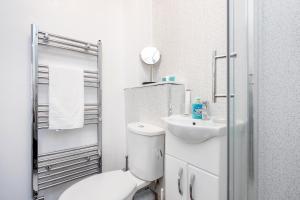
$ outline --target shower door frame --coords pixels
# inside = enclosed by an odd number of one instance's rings
[[[247,135],[247,141],[248,145],[247,152],[248,159],[247,182],[247,200],[257,200],[258,196],[258,154],[258,119],[258,95],[258,69],[259,63],[258,54],[259,56],[258,47],[258,37],[259,22],[257,18],[258,14],[262,11],[259,10],[261,2],[258,0],[246,0],[246,19],[245,23],[247,23],[247,49],[246,47],[248,80],[247,97],[248,103],[247,108],[248,112]],[[234,170],[233,159],[233,136],[231,133],[231,118],[234,113],[231,113],[231,96],[232,92],[231,87],[231,82],[234,78],[231,73],[231,59],[227,59],[226,63],[227,67],[227,131],[228,135],[227,140],[227,192],[227,200],[238,200],[234,198],[234,178],[233,174]],[[233,12],[235,0],[227,0],[227,19],[226,44],[227,42],[226,54],[227,58],[230,58],[231,53],[234,52],[234,43],[233,45],[234,37],[234,16]]]

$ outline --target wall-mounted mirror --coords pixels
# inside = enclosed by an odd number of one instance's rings
[[[154,83],[153,78],[153,65],[159,62],[160,58],[160,54],[159,50],[155,47],[145,47],[141,52],[140,56],[142,61],[151,67],[150,77],[150,81],[144,82],[142,83],[145,84],[149,84]]]
[[[153,47],[148,47],[144,48],[141,52],[141,59],[142,59],[144,63],[151,65],[156,64],[160,59],[160,53],[157,48]]]

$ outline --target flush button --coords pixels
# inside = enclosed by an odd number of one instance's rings
[[[139,128],[144,128],[144,125],[138,125]]]

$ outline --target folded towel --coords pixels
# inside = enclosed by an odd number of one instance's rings
[[[82,128],[84,124],[84,74],[82,69],[76,68],[72,68],[53,66],[49,66],[49,129],[69,129]]]

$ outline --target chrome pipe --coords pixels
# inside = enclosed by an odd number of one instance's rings
[[[85,113],[83,114],[86,115],[98,115],[97,109],[99,108],[84,108]],[[47,109],[43,109],[41,110],[41,109],[37,111],[40,112],[39,116],[44,117],[48,117],[48,114],[49,110]]]
[[[97,71],[85,70],[84,69],[84,73],[97,75],[98,77],[98,72]],[[49,65],[39,64],[38,68],[43,68],[47,70],[47,71],[44,72],[48,72],[49,68],[49,66],[47,66]]]
[[[226,98],[228,96],[225,94],[216,94],[215,97],[218,98]],[[236,95],[232,94],[231,93],[231,97],[234,97]]]
[[[215,78],[217,78],[216,67],[216,61],[217,51],[215,50],[213,51],[212,60],[213,60],[212,63],[212,102],[215,103],[216,103],[216,92],[217,88],[216,87],[217,83],[217,79]]]
[[[51,168],[46,170],[42,170],[38,171],[38,174],[46,173],[47,172],[56,171],[62,169],[71,167],[82,164],[85,164],[89,162],[94,164],[98,164],[99,160],[99,159],[97,156],[96,158],[92,158],[88,161],[82,161],[74,162],[71,164],[69,164],[57,167],[51,167]],[[97,161],[95,162],[92,161]]]
[[[38,111],[39,113],[39,117],[38,115],[39,119],[41,117],[42,118],[49,117],[48,112],[50,111],[46,110],[40,110]],[[84,115],[89,116],[94,115],[98,115],[98,113],[96,112],[91,112],[94,111],[98,111],[96,109],[92,110],[86,110],[86,109],[84,110],[89,112],[85,112]]]
[[[38,121],[38,124],[48,123],[48,121]]]
[[[84,75],[84,78],[97,79],[98,79],[98,76],[93,74],[91,75]]]
[[[46,74],[50,73],[48,71],[44,71],[38,70],[38,73]]]
[[[48,80],[49,76],[49,72],[43,71],[38,71],[39,74],[43,74],[39,76],[37,77],[39,78],[47,78]],[[84,75],[84,78],[89,79],[98,79],[97,75],[91,74],[93,75]]]
[[[90,116],[97,115],[98,117],[98,113],[85,113],[85,115]]]
[[[39,115],[38,118],[40,119],[44,118],[48,118],[49,117],[48,114],[46,115]],[[47,110],[47,112],[48,112],[48,111]]]
[[[39,104],[36,106],[41,107],[48,107],[50,105],[46,104]]]
[[[87,79],[89,80],[85,79],[84,82],[87,83],[98,83],[97,79],[96,81],[94,80]],[[49,77],[47,76],[38,76],[39,79],[42,79],[49,80]],[[48,81],[47,83],[49,83]]]
[[[47,110],[40,110],[38,111],[39,113],[38,117],[40,118],[44,118],[49,117],[48,113],[50,112]],[[89,116],[94,115],[98,115],[98,113],[97,112],[85,112],[84,115]],[[95,109],[93,110],[87,110],[88,111],[98,111]],[[86,111],[86,108],[85,110]]]
[[[94,103],[87,103],[84,105],[89,106],[98,106],[98,104]]]
[[[49,115],[45,113],[48,113],[49,112],[48,108],[46,111],[46,109],[44,110],[38,110],[39,113],[44,113],[46,114],[41,115],[45,117]],[[98,108],[86,108],[83,110],[88,111],[98,111]],[[91,112],[89,113],[85,113],[85,115],[98,115],[98,112],[93,112],[95,113]],[[39,116],[41,116],[40,114]]]
[[[96,56],[98,55],[95,53],[94,53],[87,51],[83,51],[72,48],[62,46],[53,44],[50,44],[42,42],[39,41],[38,44],[44,46],[48,46],[61,49],[68,50],[72,51],[86,54]]]
[[[85,87],[98,88],[100,87],[97,85],[89,85],[89,83],[88,83],[84,85]],[[46,82],[37,82],[37,84],[42,85],[47,85],[50,83]]]
[[[83,105],[86,107],[93,106],[97,106],[98,108],[98,104],[91,103],[87,103]],[[38,107],[49,107],[49,104],[38,104]]]
[[[39,168],[43,168],[49,166],[61,164],[68,162],[76,161],[77,160],[86,159],[88,162],[90,158],[93,157],[97,156],[98,158],[98,152],[97,154],[93,153],[90,153],[90,154],[78,156],[78,157],[66,159],[64,160],[53,162],[43,164],[39,164],[38,167]]]
[[[98,79],[98,76],[96,74],[92,74],[86,73],[84,71],[84,78],[97,79]],[[43,77],[48,78],[49,78],[49,72],[48,71],[44,71],[38,70],[38,73],[43,75],[45,76],[39,76],[40,79],[40,77],[45,78]]]
[[[48,111],[49,113],[48,109],[47,111],[37,111],[42,113],[38,115],[38,118],[48,118],[49,116]],[[93,115],[98,116],[98,113],[84,113],[85,116],[95,116]]]
[[[44,115],[39,115],[38,118],[47,118],[50,116],[47,114],[42,114]],[[84,115],[89,116],[94,115],[98,115],[98,113],[84,113]],[[46,111],[39,111],[37,112],[47,113],[50,111],[46,110],[48,111],[44,110]]]
[[[38,68],[42,68],[43,70],[43,68],[47,70],[48,70],[48,68],[49,66],[45,64],[40,64],[39,63]]]
[[[85,123],[86,122],[90,122],[87,120],[99,120],[99,118],[97,117],[90,117],[88,118],[84,118]],[[45,119],[47,120],[44,120],[44,121],[39,118],[38,119],[38,124],[49,123],[49,120]]]
[[[87,117],[83,119],[88,120],[96,120],[94,119],[99,120],[99,118],[97,117]]]
[[[38,192],[39,190],[37,182],[38,182],[37,174],[38,170],[38,125],[37,121],[38,117],[37,107],[38,103],[38,80],[37,76],[38,64],[38,27],[32,23],[31,28],[31,50],[32,54],[31,55],[32,67],[31,65],[32,71],[32,89],[31,93],[32,103],[32,152],[31,150],[32,158],[32,180],[31,178],[32,186],[32,194],[33,198],[39,197],[38,196]]]
[[[74,180],[75,180],[88,176],[98,173],[98,171],[94,172],[92,172],[84,174],[85,175],[80,175],[70,179],[66,180],[53,184],[46,186],[42,187],[41,186],[39,190],[43,190],[54,187],[58,185],[60,185],[64,183],[70,182]]]
[[[98,108],[97,112],[99,113],[99,118],[102,118],[102,81],[102,42],[100,39],[97,43],[98,48],[97,57],[97,70],[98,74],[99,86],[97,89],[97,106],[98,104],[97,110]],[[97,139],[99,142],[100,149],[102,150],[102,119],[101,120],[97,125]],[[103,156],[99,157],[99,168],[101,174],[102,172],[102,157]],[[99,153],[100,155],[100,152]]]
[[[97,79],[96,81],[92,80],[84,80],[85,83],[94,83],[98,85],[99,81]]]
[[[38,112],[45,113],[45,112],[48,113],[50,111],[46,110],[38,110]]]
[[[96,121],[98,122],[85,122],[84,125],[88,125],[97,124],[100,122]],[[48,126],[39,126],[38,129],[47,129],[50,127]]]
[[[46,153],[38,155],[38,157],[50,156],[58,154],[65,153],[69,152],[74,151],[85,149],[96,147],[98,147],[98,144],[93,144],[91,145],[86,145],[84,146],[71,148],[63,150],[56,151],[48,153]]]
[[[66,158],[74,156],[76,156],[89,153],[92,152],[98,151],[98,148],[94,149],[92,149],[87,151],[77,152],[73,152],[67,155],[64,155],[51,158],[47,159],[39,159],[38,161],[39,163],[52,161],[55,160],[59,159]],[[81,150],[76,150],[79,151]]]
[[[225,55],[221,55],[217,56],[216,54],[215,59],[220,59],[228,57]]]
[[[96,167],[94,167],[82,170],[75,172],[59,177],[51,179],[45,181],[41,181],[37,184],[40,185],[42,185],[50,183],[54,181],[58,181],[58,180],[70,177],[76,175],[86,172],[97,169],[98,172],[98,166]]]
[[[91,43],[75,39],[63,36],[57,34],[49,33],[41,31],[40,31],[37,33],[44,35],[42,36],[48,35],[48,37],[54,37],[60,39],[66,40],[77,43],[88,45],[95,47],[99,47],[95,44]]]
[[[84,70],[84,73],[88,73],[98,75],[98,72],[94,71],[86,70]]]
[[[82,166],[80,166],[73,168],[69,169],[54,173],[41,176],[37,177],[40,179],[51,178],[49,177],[55,176],[69,172],[78,170],[79,169],[80,169],[92,166],[98,164],[97,162],[95,163],[90,163],[86,165]]]
[[[43,37],[39,37],[39,39],[46,43],[50,43],[49,42],[63,45],[68,46],[70,46],[76,48],[82,49],[86,51],[90,51],[97,52],[97,49],[93,48],[90,45],[89,47],[85,45],[86,46],[78,45],[77,45],[73,43],[62,41],[51,39],[50,38],[46,39]]]
[[[89,111],[98,111],[98,108],[87,108],[84,110]]]

